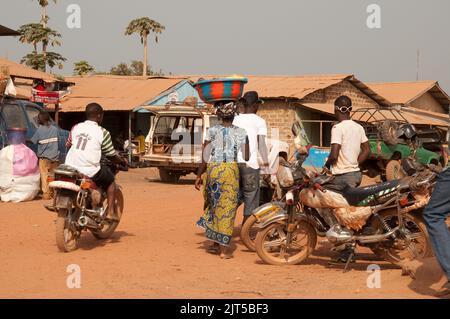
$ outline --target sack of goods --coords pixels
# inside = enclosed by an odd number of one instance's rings
[[[33,151],[23,144],[18,144],[14,145],[10,145],[0,150],[0,197],[1,201],[10,202],[19,202],[33,200],[39,192],[40,188],[40,176],[37,157]]]

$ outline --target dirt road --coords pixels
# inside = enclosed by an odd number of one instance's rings
[[[330,254],[328,244],[320,240],[315,254],[304,264],[296,266],[277,267],[262,264],[255,253],[248,252],[236,237],[237,244],[234,259],[222,260],[217,256],[205,253],[203,246],[204,238],[201,230],[194,225],[201,213],[202,203],[201,194],[194,189],[192,179],[184,178],[179,185],[170,185],[148,180],[158,178],[153,169],[138,169],[118,176],[125,195],[125,211],[122,221],[112,239],[98,242],[90,233],[84,233],[78,250],[67,254],[58,252],[55,242],[55,215],[43,208],[44,200],[17,204],[0,203],[0,297],[5,298],[196,298],[430,298],[430,290],[425,287],[420,287],[408,277],[402,277],[400,269],[377,259],[367,251],[358,251],[359,261],[350,272],[344,274],[340,268],[328,266]],[[68,276],[67,267],[72,264],[79,265],[81,272],[81,288],[68,289],[66,282]],[[381,268],[381,288],[367,288],[368,273],[366,268],[371,264],[378,264]]]

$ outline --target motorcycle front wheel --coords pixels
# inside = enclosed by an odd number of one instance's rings
[[[91,230],[93,236],[97,239],[106,239],[110,238],[116,229],[120,222],[122,215],[124,207],[124,198],[122,193],[120,189],[117,189],[115,197],[114,214],[113,219],[109,218],[106,218],[103,223],[103,228],[96,230]],[[105,199],[104,204],[105,209],[107,209],[107,199]]]
[[[291,234],[292,238],[288,246],[287,243],[287,226],[285,221],[280,223],[273,223],[267,226],[258,232],[256,236],[255,245],[256,251],[261,260],[268,264],[275,265],[296,265],[308,258],[315,248],[317,241],[317,235],[315,229],[308,223],[303,221],[299,222]]]
[[[78,243],[79,237],[76,230],[74,228],[70,219],[70,211],[72,210],[66,209],[59,209],[58,216],[56,222],[56,243],[59,250],[63,252],[70,252],[76,250],[78,247]]]

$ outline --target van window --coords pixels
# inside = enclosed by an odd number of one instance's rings
[[[25,109],[27,116],[29,120],[33,125],[36,129],[39,126],[38,121],[38,117],[40,110],[35,107],[28,105],[27,105]]]
[[[13,104],[6,104],[2,106],[1,110],[1,114],[6,124],[6,129],[13,128],[22,128],[27,129],[27,123],[24,112],[22,110],[21,106]]]
[[[171,135],[172,131],[173,131],[176,119],[176,117],[160,117],[157,123],[155,130],[155,134],[158,134]]]

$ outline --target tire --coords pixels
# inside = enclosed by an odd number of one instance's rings
[[[396,134],[397,134],[398,128],[399,128],[398,124],[394,121],[390,120],[386,120],[380,125],[379,130],[381,138],[385,143],[391,146],[395,146],[396,145],[400,142]]]
[[[283,232],[286,227],[286,223],[273,223],[267,226],[258,232],[256,237],[255,244],[256,252],[263,262],[273,265],[296,265],[306,260],[315,248],[317,241],[317,235],[314,228],[307,222],[302,221],[298,223],[295,233],[300,231],[304,233],[306,240],[305,245],[300,245],[300,251],[288,257],[276,256],[271,255],[271,253],[277,254],[277,252],[273,250],[269,252],[266,248],[265,245],[267,237],[272,236],[281,231]]]
[[[166,169],[162,168],[159,168],[159,173],[161,181],[165,183],[177,183],[179,180],[181,176],[180,174],[176,173],[176,171]]]
[[[79,240],[78,236],[74,231],[69,228],[69,219],[68,221],[69,210],[59,210],[56,225],[56,242],[58,249],[62,252],[70,252],[76,250],[78,247],[78,240]]]
[[[417,253],[416,257],[409,249],[397,249],[394,247],[389,247],[385,246],[381,243],[376,246],[369,247],[378,256],[391,263],[396,264],[406,259],[419,259],[433,256],[433,252],[427,230],[423,218],[416,216],[419,211],[413,214],[408,213],[403,216],[407,229],[418,234],[419,237],[414,241],[414,248]],[[388,224],[391,227],[397,225],[397,212],[395,208],[379,213],[379,214]],[[381,233],[381,226],[379,220],[375,219],[371,226],[380,231]],[[416,243],[420,243],[417,246]]]
[[[106,225],[100,230],[91,230],[91,232],[96,239],[101,240],[107,239],[111,237],[115,231],[120,222],[123,213],[124,205],[124,200],[123,195],[120,189],[119,188],[116,192],[115,205],[115,210],[114,210],[117,215],[116,218],[117,216],[118,221],[109,221],[107,225]]]
[[[405,175],[402,169],[401,162],[397,160],[391,160],[387,163],[385,171],[386,179],[388,181],[390,181],[400,179],[404,177],[405,177]]]
[[[240,237],[243,243],[247,249],[251,251],[255,251],[255,241],[256,237],[255,228],[253,227],[257,220],[255,216],[251,214],[241,228]]]

